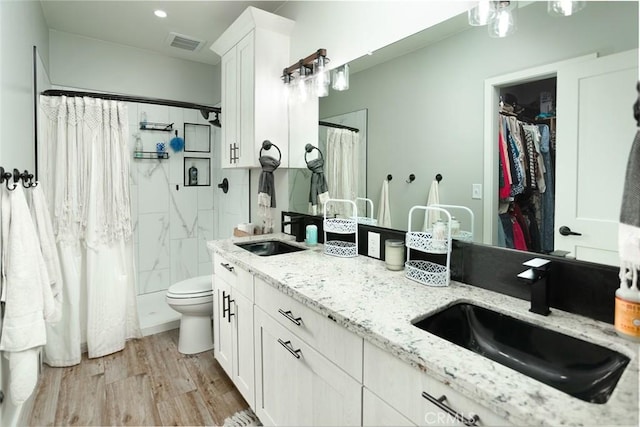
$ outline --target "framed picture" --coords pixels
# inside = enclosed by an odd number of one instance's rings
[[[211,150],[211,129],[210,125],[188,123],[184,123],[184,144],[185,142],[184,151],[187,152],[196,152],[209,153]]]
[[[211,179],[210,158],[196,157],[184,157],[184,186],[211,186]]]

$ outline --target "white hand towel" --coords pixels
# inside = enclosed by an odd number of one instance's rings
[[[27,204],[22,187],[18,185],[9,195],[9,226],[7,240],[7,246],[3,248],[5,259],[6,289],[5,310],[0,341],[0,350],[6,351],[11,367],[16,372],[10,376],[10,390],[19,390],[18,396],[11,397],[15,403],[20,403],[19,399],[23,399],[31,394],[35,385],[34,374],[37,378],[37,363],[29,363],[33,358],[31,350],[46,343],[45,321],[55,316],[55,305],[46,268],[33,222]],[[7,213],[3,202],[3,221]]]
[[[389,203],[389,197],[388,180],[385,179],[382,184],[380,196],[379,208],[378,213],[378,226],[390,228],[391,226],[391,217]]]
[[[32,203],[31,213],[38,236],[43,257],[45,262],[55,304],[55,313],[49,321],[56,322],[60,320],[62,307],[62,277],[61,270],[53,229],[50,213],[42,191],[39,184],[31,189]]]
[[[428,197],[427,202],[427,206],[440,203],[439,198],[439,191],[438,187],[439,185],[437,180],[433,180],[430,188]],[[423,231],[432,228],[433,223],[440,219],[440,213],[437,211],[427,211],[424,222],[423,227]]]

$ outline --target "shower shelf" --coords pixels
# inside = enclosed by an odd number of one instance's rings
[[[155,151],[134,151],[133,156],[134,159],[156,159],[160,160],[169,159],[169,153],[167,152],[161,152],[159,153]]]
[[[175,123],[163,123],[145,122],[141,122],[139,124],[140,126],[140,130],[144,130],[161,131],[171,132],[173,129],[173,124]]]

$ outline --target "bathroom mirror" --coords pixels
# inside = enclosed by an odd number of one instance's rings
[[[558,18],[548,15],[546,2],[522,2],[518,10],[518,28],[515,34],[499,39],[489,37],[486,27],[472,27],[467,24],[466,13],[350,63],[351,73],[349,90],[341,92],[331,90],[329,96],[320,100],[320,118],[333,117],[359,110],[367,110],[366,196],[372,200],[377,214],[382,181],[390,174],[393,178],[389,185],[391,228],[402,230],[407,229],[407,213],[412,205],[426,205],[430,186],[437,173],[443,175],[439,187],[440,203],[468,206],[475,214],[475,242],[483,242],[483,200],[472,196],[473,184],[484,184],[485,81],[494,77],[590,54],[607,55],[638,48],[638,2],[588,2],[586,8],[573,16]],[[631,107],[636,96],[635,87],[629,87],[628,120],[633,120]],[[520,105],[536,103],[539,99],[518,99]],[[307,206],[291,200],[291,207]],[[416,179],[406,183],[411,173]],[[563,192],[560,182],[556,195]],[[606,156],[599,161],[607,162]]]

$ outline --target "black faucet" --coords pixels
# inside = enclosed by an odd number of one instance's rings
[[[297,242],[304,242],[306,235],[306,222],[304,216],[291,216],[289,221],[283,221],[281,225],[282,232],[284,233],[284,228],[287,224],[291,226],[291,234],[295,236]]]
[[[531,285],[531,307],[529,311],[538,314],[546,316],[550,314],[548,297],[549,289],[549,273],[551,261],[540,258],[535,258],[521,264],[526,267],[530,268],[516,276]]]

